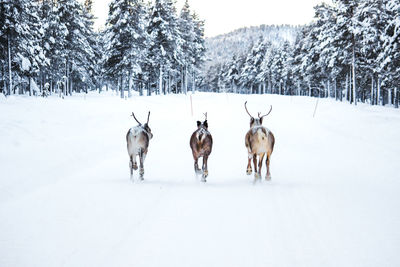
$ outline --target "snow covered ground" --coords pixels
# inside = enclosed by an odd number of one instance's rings
[[[325,99],[320,99],[315,119],[313,115],[316,99],[305,97],[289,97],[273,95],[243,95],[200,93],[193,95],[194,117],[191,116],[189,96],[180,95],[141,97],[124,100],[110,94],[77,95],[63,99],[52,97],[47,99],[22,97],[0,98],[0,266],[174,266],[228,266],[400,266],[400,183],[399,166],[400,144],[400,111],[392,108],[363,105],[354,106]],[[244,136],[249,126],[249,118],[242,105],[247,99],[250,112],[267,111],[270,103],[274,108],[263,124],[275,134],[276,143],[271,162],[272,181],[253,184],[253,176],[246,176],[247,153],[244,144]],[[144,120],[151,109],[150,126],[154,135],[145,164],[145,181],[130,182],[125,139],[126,131],[136,123],[130,115],[133,110],[140,120]],[[198,119],[203,119],[202,113],[207,111],[214,142],[213,151],[209,159],[209,177],[206,185],[195,178],[189,140]]]

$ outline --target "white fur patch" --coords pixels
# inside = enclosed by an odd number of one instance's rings
[[[258,132],[263,135],[265,134],[263,132],[262,129],[265,129],[266,133],[266,138],[268,138],[269,132],[270,131],[266,128],[262,126],[256,126],[252,128],[252,133],[253,135]]]
[[[200,128],[200,129],[197,133],[196,137],[198,140],[203,141],[205,138],[209,133],[208,131],[203,128]],[[201,140],[199,138],[200,134],[201,136]]]
[[[130,130],[130,134],[131,132],[132,136],[136,137],[137,136],[142,132],[144,132],[144,130],[142,126],[134,126],[136,127],[132,127]]]
[[[142,126],[135,126],[130,129],[129,132],[130,145],[128,145],[128,151],[129,155],[133,155],[134,156],[138,155],[142,147],[138,142],[137,137],[143,132],[147,134],[147,133]]]

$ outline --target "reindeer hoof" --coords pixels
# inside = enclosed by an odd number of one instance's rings
[[[255,179],[259,179],[260,178],[260,174],[256,172],[254,175]]]
[[[133,169],[135,170],[139,169],[138,168],[136,161],[133,165]]]
[[[205,170],[203,173],[203,179],[205,179],[208,175],[208,170]]]
[[[266,175],[266,179],[265,177],[266,181],[270,181],[271,179],[271,175]]]
[[[197,174],[202,174],[202,170],[198,169],[196,169],[195,172]]]
[[[246,173],[248,174],[246,175],[251,175],[252,173],[252,169],[247,169]]]
[[[203,183],[207,182],[206,179],[207,178],[203,176],[201,180],[201,182],[205,182]]]

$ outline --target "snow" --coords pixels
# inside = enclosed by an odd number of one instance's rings
[[[29,70],[31,66],[31,62],[25,57],[24,58],[21,54],[21,62],[22,66],[21,66],[23,71],[29,71]]]
[[[400,266],[400,232],[400,186],[398,158],[400,151],[400,113],[396,109],[359,104],[358,107],[321,98],[314,118],[315,98],[289,97],[274,95],[245,95],[197,93],[192,96],[194,113],[192,118],[189,96],[179,95],[140,97],[124,100],[110,93],[86,95],[78,95],[62,99],[52,96],[46,99],[15,96],[0,99],[0,266],[232,266]],[[243,106],[245,100],[253,112],[266,112],[272,103],[273,110],[262,123],[274,133],[277,142],[271,160],[272,181],[253,184],[253,176],[246,176],[247,154],[243,139],[249,127],[249,118]],[[130,115],[132,111],[141,119],[151,110],[150,125],[153,134],[145,164],[144,182],[138,182],[136,171],[134,184],[129,179],[129,165],[125,137],[127,130],[137,124]],[[209,176],[206,184],[195,178],[189,140],[204,112],[208,112],[209,129],[213,136],[213,151],[209,159]]]
[[[30,83],[31,89],[31,90],[37,93],[41,92],[40,91],[40,90],[36,83],[34,79],[31,79],[31,85]]]

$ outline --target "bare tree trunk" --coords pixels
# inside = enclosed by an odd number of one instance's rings
[[[159,78],[159,89],[158,89],[160,93],[162,91],[163,77],[162,78],[163,74],[162,66],[160,63],[160,69],[159,73],[160,71],[159,75],[160,73]]]
[[[298,79],[297,84],[297,95],[300,95],[300,90],[301,92],[300,87],[300,82]]]
[[[312,91],[310,81],[308,81],[309,93],[309,97],[311,97],[312,93]]]
[[[40,68],[39,78],[40,80],[40,92],[43,96],[43,81],[42,68]]]
[[[29,95],[32,96],[33,95],[32,84],[32,78],[30,77],[28,77],[29,81],[28,83],[29,85]]]
[[[170,94],[171,88],[171,76],[169,71],[168,76],[168,83],[167,90],[168,94]]]
[[[266,91],[266,81],[263,81],[262,88],[263,86],[262,90],[262,94],[265,94],[266,93],[265,89]]]
[[[192,93],[195,93],[196,83],[196,74],[194,69],[193,71],[193,73],[192,78],[193,76],[192,81]]]
[[[352,91],[353,93],[352,86],[352,71],[350,67],[349,78],[349,91],[348,95],[350,104],[354,103],[353,102],[353,96]]]
[[[392,100],[391,89],[388,89],[388,104],[389,106],[392,105]]]
[[[376,95],[377,99],[376,101],[377,105],[380,105],[381,104],[380,97],[380,78],[378,75],[377,85],[377,89],[376,87],[377,92]]]
[[[346,78],[345,87],[346,91],[345,89],[345,98],[348,102],[349,98],[349,81],[348,83],[349,78],[349,74],[346,74]]]
[[[330,98],[330,79],[328,79],[327,84],[327,98]]]
[[[398,103],[397,88],[396,86],[394,89],[394,102],[395,108],[398,108],[399,107]]]
[[[7,80],[6,75],[6,65],[3,65],[3,94],[6,95],[7,95],[6,78]]]
[[[65,72],[65,76],[63,78],[63,97],[67,95],[67,88],[68,84],[67,73],[67,65],[68,61],[66,58]]]
[[[185,80],[184,85],[184,94],[187,94],[188,86],[188,72],[187,68],[188,69],[187,65],[185,65],[185,69],[184,82]]]
[[[72,96],[73,86],[73,81],[71,76],[70,81],[69,85],[70,85],[69,91],[69,95]]]
[[[337,79],[335,75],[334,80],[334,94],[336,102],[338,98],[337,95],[338,95],[337,92]]]
[[[282,91],[283,95],[285,95],[287,94],[286,80],[286,78],[283,83],[283,93]]]
[[[355,64],[355,38],[353,35],[353,39],[352,56],[352,75],[353,91],[352,95],[354,104],[357,105],[356,85]]]
[[[128,75],[128,97],[131,98],[132,96],[132,72],[130,69]]]
[[[268,75],[268,91],[271,95],[272,94],[272,90],[271,77],[272,76]]]
[[[184,91],[184,66],[182,66],[181,75],[181,91],[180,89],[181,93]],[[178,89],[177,92],[175,93],[178,93]]]
[[[122,100],[124,97],[124,80],[123,73],[122,71],[120,78],[120,96]]]
[[[68,81],[69,83],[68,78],[68,60],[66,57],[65,66],[65,70],[64,85],[64,96],[66,96],[68,92]]]
[[[13,86],[12,81],[12,75],[11,60],[11,56],[10,39],[10,34],[8,34],[8,39],[7,37],[8,45],[8,57],[9,73],[9,91],[8,95],[11,95],[12,93]]]
[[[370,104],[373,105],[374,105],[374,78],[372,73],[371,75],[371,84],[370,99]]]

